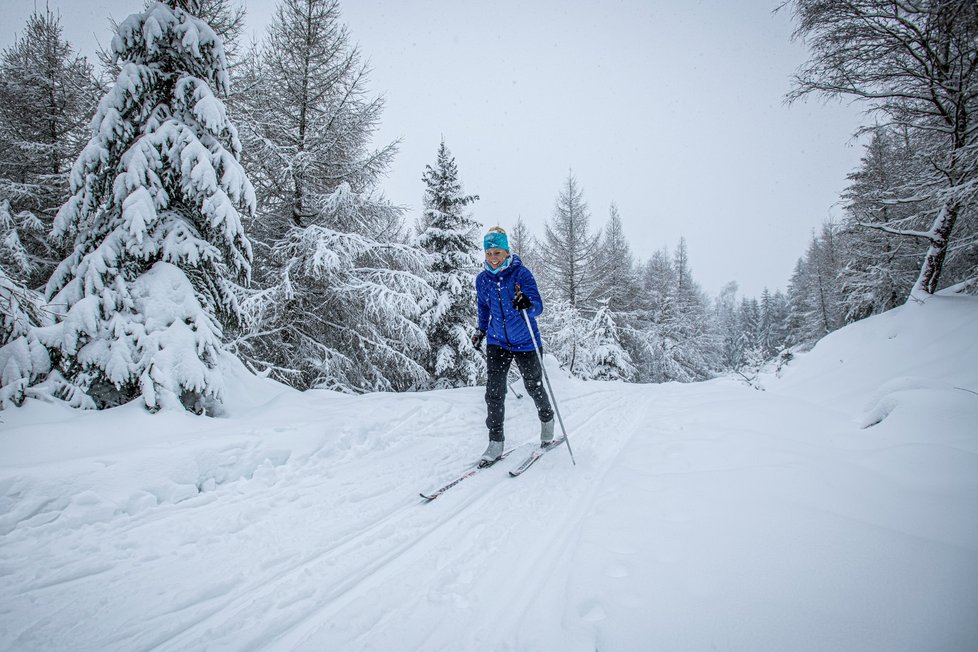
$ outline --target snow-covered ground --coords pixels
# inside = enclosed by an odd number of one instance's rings
[[[230,384],[229,418],[211,419],[170,412],[151,416],[135,405],[95,414],[39,404],[0,413],[0,650],[478,650],[583,651],[691,650],[974,651],[978,643],[978,298],[940,295],[924,305],[909,305],[836,332],[757,390],[728,378],[694,385],[645,386],[574,381],[549,367],[578,464],[558,448],[518,479],[507,476],[520,452],[425,505],[417,492],[435,488],[465,468],[484,448],[482,389],[353,397],[316,390],[303,394],[239,373]],[[509,396],[508,442],[532,446],[538,432],[531,403]]]

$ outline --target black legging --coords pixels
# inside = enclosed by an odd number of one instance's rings
[[[490,344],[487,348],[487,366],[488,378],[485,397],[487,405],[487,415],[486,424],[489,430],[490,441],[504,441],[504,433],[505,397],[507,392],[507,377],[511,363],[515,359],[527,391],[534,401],[541,422],[550,422],[554,417],[554,413],[543,385],[542,372],[536,351],[520,352],[511,351]]]

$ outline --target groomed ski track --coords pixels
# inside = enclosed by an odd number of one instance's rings
[[[490,647],[499,635],[498,624],[532,612],[535,575],[548,574],[555,562],[549,561],[569,537],[596,484],[594,474],[573,478],[569,460],[554,459],[547,469],[541,462],[538,479],[520,483],[505,472],[519,460],[506,459],[427,505],[385,469],[384,460],[367,459],[335,471],[331,482],[297,480],[295,489],[306,503],[316,502],[317,538],[308,537],[300,560],[257,571],[240,589],[215,600],[212,610],[200,609],[201,619],[158,649],[191,649],[201,642],[253,650],[272,643],[284,650],[355,649],[362,645],[375,649],[449,649],[459,643],[457,625],[440,634],[446,606],[472,605],[475,621],[464,628],[476,649],[481,641]],[[581,428],[588,428],[626,407],[627,400],[610,389],[607,408],[583,418]],[[266,621],[269,604],[280,608],[278,622],[260,627],[250,636],[241,636],[250,623]],[[403,462],[421,472],[430,458],[419,456],[417,451],[402,451],[413,459]],[[441,418],[413,422],[417,432],[433,432]],[[426,639],[406,644],[404,632],[432,630]],[[468,456],[458,456],[439,465],[446,470],[471,462]],[[530,530],[524,527],[529,510],[542,524]],[[477,456],[483,441],[469,437],[469,453]],[[283,531],[308,527],[304,522],[278,524]],[[414,585],[417,577],[429,575],[433,581],[428,587]],[[378,599],[388,605],[383,615],[375,613]],[[418,487],[429,475],[412,474]],[[622,442],[606,441],[611,448],[613,454]],[[363,621],[364,612],[381,620]],[[451,441],[451,448],[460,453],[465,449]],[[341,510],[343,521],[330,523]],[[372,515],[364,523],[359,516],[365,512]],[[500,557],[501,548],[515,551]],[[332,492],[335,482],[345,489]],[[295,586],[305,585],[296,595]]]
[[[243,396],[225,420],[170,413],[149,416],[136,405],[96,414],[39,405],[4,414],[8,431],[0,434],[0,650],[182,651],[186,650],[607,652],[747,649],[760,652],[973,650],[978,642],[978,444],[973,431],[978,415],[971,336],[978,321],[971,300],[937,304],[941,312],[868,320],[822,342],[796,370],[760,392],[730,378],[689,385],[632,385],[571,380],[554,367],[551,373],[578,466],[561,446],[516,479],[507,473],[520,459],[505,459],[427,504],[417,493],[443,485],[475,460],[485,447],[483,388],[353,397],[326,392],[269,392],[266,385],[230,388],[230,396]],[[531,401],[507,400],[507,443],[535,442],[539,430]],[[953,343],[921,360],[901,352],[916,349],[924,337]]]
[[[323,420],[322,429],[348,430],[349,449],[322,449],[321,454],[260,467],[253,477],[240,479],[170,505],[82,524],[75,538],[60,520],[30,528],[29,536],[5,549],[4,562],[13,563],[17,546],[45,545],[48,564],[34,573],[8,572],[4,599],[49,604],[28,628],[5,641],[17,649],[72,649],[79,640],[89,649],[166,650],[208,649],[349,650],[494,648],[501,641],[501,623],[510,631],[518,620],[536,621],[540,589],[567,560],[568,543],[577,539],[577,526],[611,461],[640,423],[649,423],[650,401],[636,401],[635,387],[596,384],[594,388],[561,404],[580,442],[582,463],[575,469],[564,451],[554,451],[518,479],[506,473],[523,458],[513,455],[426,505],[417,492],[465,467],[484,448],[480,390],[463,391],[466,400],[456,403],[452,392],[438,392],[396,402],[409,407],[403,415],[386,417],[386,432],[367,424],[344,423],[342,403],[352,412],[372,413],[362,405],[383,397],[331,398],[323,408],[335,418]],[[509,397],[510,442],[533,441],[538,427],[529,402]],[[471,613],[471,623],[454,620],[461,613]],[[309,428],[310,423],[268,429]]]

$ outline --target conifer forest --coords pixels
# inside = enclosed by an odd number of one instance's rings
[[[484,384],[485,360],[470,340],[476,324],[474,279],[483,266],[482,235],[478,195],[445,139],[430,144],[431,162],[416,174],[424,183],[423,211],[417,215],[385,198],[384,177],[398,164],[398,142],[375,143],[384,115],[383,89],[372,88],[368,58],[344,22],[340,0],[278,0],[272,22],[255,43],[243,39],[245,5],[234,0],[171,0],[146,3],[104,35],[101,55],[90,61],[65,39],[58,14],[39,5],[0,59],[0,407],[11,408],[30,400],[61,401],[78,408],[103,409],[139,400],[149,412],[171,407],[219,417],[226,391],[221,361],[235,357],[254,373],[300,389],[319,387],[349,393],[419,391]],[[512,249],[535,274],[547,306],[540,320],[545,350],[576,378],[640,383],[693,382],[731,373],[750,383],[762,368],[783,363],[836,329],[952,286],[978,292],[978,5],[972,0],[927,0],[919,2],[789,0],[777,10],[789,13],[809,56],[792,81],[787,102],[813,97],[853,102],[864,108],[865,123],[857,135],[863,155],[840,199],[842,216],[817,230],[791,270],[756,297],[741,296],[733,269],[722,292],[712,297],[699,286],[686,241],[662,242],[656,251],[634,251],[625,225],[643,217],[589,204],[586,179],[570,171],[552,193],[552,210],[541,232],[533,232],[517,214],[504,224]],[[745,265],[765,251],[745,252]]]

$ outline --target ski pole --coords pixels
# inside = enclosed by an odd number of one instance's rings
[[[535,350],[550,397],[568,449],[573,465],[577,466],[570,443],[569,438],[560,413],[548,375],[545,368],[542,356],[542,343],[538,345],[538,340],[532,328],[531,322],[525,309],[521,311],[534,344]]]

